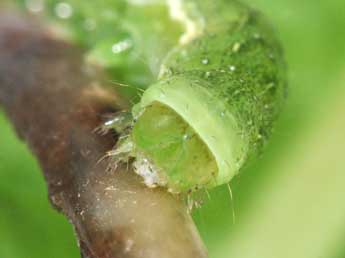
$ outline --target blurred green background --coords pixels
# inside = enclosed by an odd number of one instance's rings
[[[317,258],[345,258],[345,41],[345,2],[341,0],[319,1],[303,0],[250,0],[246,1],[267,15],[275,26],[284,47],[289,68],[289,96],[284,112],[277,125],[273,138],[262,157],[248,165],[231,183],[234,199],[230,199],[227,187],[220,187],[210,192],[211,199],[193,215],[210,253],[211,258]],[[5,116],[1,112],[0,119],[0,258],[43,258],[80,257],[72,228],[62,215],[57,214],[48,204],[47,191],[37,163],[25,145],[17,139]],[[236,219],[231,216],[234,210]]]

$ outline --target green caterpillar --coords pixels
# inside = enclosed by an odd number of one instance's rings
[[[234,177],[249,158],[256,155],[266,143],[272,131],[272,125],[280,110],[286,94],[285,66],[281,48],[271,28],[262,15],[243,4],[233,0],[109,0],[96,1],[68,0],[63,2],[48,0],[46,4],[47,12],[65,26],[72,38],[87,49],[87,61],[102,65],[115,78],[119,78],[127,84],[146,89],[138,102],[132,109],[133,118],[129,135],[120,142],[113,154],[135,158],[134,166],[137,173],[143,176],[148,186],[163,186],[176,193],[217,186],[228,182]],[[116,128],[121,120],[118,118],[107,125]]]

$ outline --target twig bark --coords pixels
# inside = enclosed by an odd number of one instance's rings
[[[191,258],[208,257],[196,229],[182,202],[160,189],[148,189],[142,183],[140,178],[123,166],[114,171],[107,170],[107,160],[98,162],[103,155],[115,145],[116,135],[109,134],[102,136],[94,133],[94,129],[102,123],[102,115],[121,110],[127,106],[114,91],[98,85],[105,83],[91,74],[83,65],[81,51],[67,43],[56,39],[34,21],[7,12],[0,12],[0,103],[15,127],[20,137],[27,142],[41,164],[48,187],[50,200],[57,209],[65,214],[75,227],[83,258]]]

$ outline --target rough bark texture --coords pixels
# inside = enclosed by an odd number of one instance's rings
[[[196,229],[182,202],[160,189],[151,190],[145,187],[140,178],[123,166],[115,170],[107,170],[107,160],[99,161],[104,154],[114,146],[117,136],[113,134],[101,135],[94,133],[94,129],[102,123],[104,115],[121,110],[126,107],[116,93],[98,85],[103,84],[99,78],[95,78],[92,71],[83,65],[81,51],[65,42],[55,39],[34,21],[3,11],[0,15],[0,103],[15,127],[20,137],[27,142],[41,164],[48,187],[50,199],[55,208],[64,213],[74,226],[79,240],[82,256],[86,258],[189,258],[208,257]]]

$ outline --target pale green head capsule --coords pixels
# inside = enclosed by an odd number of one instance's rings
[[[141,175],[148,186],[163,186],[174,192],[184,192],[201,188],[208,188],[227,183],[238,173],[248,159],[259,152],[270,136],[273,123],[281,108],[286,93],[285,67],[281,49],[270,26],[259,13],[233,0],[169,0],[147,1],[91,1],[71,0],[66,2],[73,10],[73,15],[63,21],[71,30],[73,35],[88,49],[87,60],[103,65],[114,77],[123,79],[125,83],[139,87],[148,86],[138,103],[132,109],[133,116],[132,129],[125,141],[120,142],[132,148],[124,148],[134,160],[133,164],[137,173]],[[53,10],[59,2],[50,0],[49,4]]]

